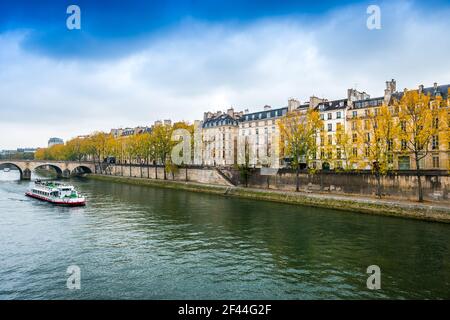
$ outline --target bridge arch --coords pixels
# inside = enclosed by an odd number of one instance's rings
[[[51,168],[55,170],[57,175],[57,178],[59,178],[63,177],[63,170],[58,166],[54,164],[48,163],[41,163],[43,164],[39,164],[35,166],[34,165],[33,171],[39,168],[44,167],[46,166]]]
[[[73,175],[85,174],[88,173],[88,174],[92,173],[92,169],[87,166],[83,165],[79,165],[74,168],[73,169],[71,173]]]
[[[7,165],[18,169],[20,173],[20,180],[31,180],[31,173],[38,168],[46,166],[52,168],[56,171],[58,178],[68,178],[72,175],[82,174],[87,173],[93,173],[95,170],[95,165],[91,162],[71,161],[31,160],[0,160],[0,166]]]
[[[2,170],[5,168],[3,167],[11,166],[17,168],[19,172],[20,176],[20,180],[22,180],[24,177],[24,172],[22,168],[18,165],[14,163],[5,162],[0,164],[0,170]]]

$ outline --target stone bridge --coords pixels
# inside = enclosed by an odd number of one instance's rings
[[[51,161],[29,160],[0,160],[0,170],[6,166],[4,165],[12,166],[16,167],[19,171],[21,180],[30,180],[32,171],[38,168],[43,167],[51,167],[56,171],[58,178],[69,178],[70,176],[85,173],[90,173],[95,172],[95,165],[91,162],[63,161]]]

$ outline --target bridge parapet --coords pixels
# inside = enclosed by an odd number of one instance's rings
[[[36,169],[40,167],[46,166],[51,167],[57,172],[57,177],[67,178],[80,172],[90,173],[95,172],[95,165],[91,162],[65,161],[52,161],[30,160],[0,160],[0,166],[5,165],[10,165],[16,167],[20,172],[20,180],[31,180],[31,173]]]

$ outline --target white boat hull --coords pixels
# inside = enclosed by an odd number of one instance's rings
[[[51,198],[44,196],[35,194],[31,192],[26,192],[26,196],[43,201],[45,201],[51,203],[55,205],[66,206],[72,206],[70,207],[79,206],[85,206],[86,202],[85,198],[81,198],[69,199],[71,198],[65,199],[57,199]]]

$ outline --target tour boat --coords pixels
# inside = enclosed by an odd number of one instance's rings
[[[84,206],[86,203],[86,199],[81,195],[77,192],[74,186],[66,185],[56,182],[46,182],[36,181],[34,188],[26,192],[26,196],[30,197],[51,203],[56,205],[69,206]]]
[[[5,172],[9,172],[10,170],[10,168],[4,168],[3,171]]]

